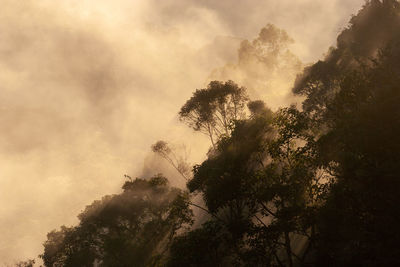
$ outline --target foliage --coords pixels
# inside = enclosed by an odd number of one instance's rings
[[[331,185],[325,203],[315,217],[317,221],[315,245],[315,257],[318,265],[351,266],[355,265],[370,266],[395,266],[399,264],[397,246],[400,236],[397,224],[397,217],[400,200],[397,193],[400,189],[398,168],[399,160],[399,133],[398,120],[400,116],[398,107],[399,93],[400,54],[399,45],[400,5],[397,1],[368,1],[358,15],[352,18],[350,26],[338,36],[338,48],[332,49],[324,61],[320,61],[306,69],[293,90],[307,97],[303,103],[305,114],[315,122],[315,152],[319,166],[331,175],[334,181]]]
[[[211,75],[211,79],[220,80],[233,80],[248,89],[250,95],[268,100],[269,104],[276,108],[283,104],[284,95],[289,93],[296,76],[302,69],[302,62],[289,50],[290,46],[295,41],[284,31],[271,24],[268,24],[261,29],[258,35],[255,39],[242,41],[238,50],[237,58],[237,62],[233,63],[229,63],[222,67],[214,70]]]
[[[175,238],[174,242],[172,243],[170,256],[167,262],[167,266],[175,267],[176,266],[229,266],[232,261],[230,258],[231,254],[232,244],[228,242],[232,240],[230,235],[218,221],[207,221],[202,227],[186,233]]]
[[[243,88],[231,81],[225,82],[213,81],[204,89],[198,89],[180,110],[179,117],[196,131],[203,132],[210,137],[213,148],[202,163],[194,166],[192,176],[188,171],[188,165],[175,154],[173,148],[164,141],[159,141],[152,146],[153,150],[169,162],[186,179],[189,192],[169,187],[167,179],[159,175],[148,180],[130,179],[123,186],[124,192],[118,195],[107,196],[91,205],[79,216],[80,224],[49,233],[42,257],[46,266],[169,266],[396,266],[400,264],[399,255],[400,230],[398,226],[400,179],[399,167],[400,159],[400,48],[400,4],[395,0],[376,1],[367,1],[362,10],[351,19],[349,26],[339,35],[337,48],[332,48],[326,58],[306,68],[295,84],[294,92],[305,97],[302,111],[291,105],[273,112],[261,100],[249,101]],[[272,54],[290,41],[286,33],[271,26],[263,30],[253,43],[242,44],[241,51],[254,56],[267,52]],[[196,228],[188,228],[193,222],[190,204],[210,213],[205,222]],[[196,193],[204,198],[205,208],[191,202]],[[250,113],[248,117],[245,113],[246,104]],[[245,64],[246,58],[242,55],[241,64]]]
[[[390,43],[400,39],[400,33],[398,30],[400,26],[400,5],[398,1],[394,0],[384,0],[383,2],[375,0],[365,2],[364,7],[360,10],[356,16],[353,16],[348,27],[341,32],[337,39],[337,47],[330,49],[325,59],[318,62],[306,68],[303,73],[297,77],[293,91],[294,93],[306,96],[303,105],[304,110],[320,118],[321,112],[325,111],[326,107],[339,89],[339,85],[344,75],[353,70],[357,70],[363,65],[369,65],[372,63],[371,59],[377,58],[380,49],[382,49]]]
[[[194,168],[194,175],[187,185],[191,192],[202,192],[209,211],[214,214],[213,221],[221,223],[230,236],[220,244],[231,242],[235,244],[228,255],[220,255],[220,261],[235,258],[239,266],[289,266],[310,264],[320,266],[351,266],[355,265],[376,266],[394,266],[399,264],[397,245],[400,239],[400,235],[397,225],[397,217],[400,200],[397,193],[400,189],[398,167],[399,159],[398,122],[400,117],[398,105],[400,77],[398,30],[400,8],[397,1],[369,1],[338,38],[338,48],[332,49],[326,59],[308,67],[296,83],[294,92],[307,96],[303,104],[304,112],[292,107],[282,109],[273,115],[273,120],[265,120],[259,124],[263,108],[261,102],[250,102],[248,106],[252,114],[249,119],[236,122],[230,135],[222,137],[207,160]],[[367,37],[375,31],[378,41]],[[176,238],[177,243],[189,243],[187,233],[185,242]],[[389,27],[385,32],[380,32],[385,26]]]
[[[266,74],[257,73],[259,75],[267,76],[279,71],[281,72],[291,73],[290,67],[297,68],[301,64],[297,57],[288,50],[288,46],[295,41],[288,35],[286,31],[282,30],[271,24],[264,26],[261,30],[258,37],[252,41],[243,41],[239,49],[239,66],[243,66],[246,71],[260,69],[269,70],[270,73]],[[257,80],[258,76],[251,76],[250,79]],[[262,65],[265,67],[261,68],[254,65]]]
[[[16,267],[33,267],[35,263],[35,260],[31,259],[27,259],[29,260],[21,261],[19,262],[14,265]]]
[[[244,117],[244,110],[247,97],[245,89],[232,81],[228,81],[224,83],[219,81],[211,81],[206,89],[197,89],[192,96],[182,107],[179,113],[180,119],[186,123],[196,131],[199,131],[209,136],[213,146],[220,137],[230,134],[233,122]]]
[[[222,138],[219,142],[217,148],[206,161],[194,168],[194,175],[188,184],[188,190],[202,192],[208,209],[223,226],[236,245],[228,257],[239,259],[240,265],[245,265],[251,262],[251,266],[260,266],[286,264],[291,267],[294,261],[304,263],[305,258],[301,259],[301,251],[295,252],[292,240],[301,236],[308,239],[315,207],[320,203],[319,197],[323,191],[311,148],[312,144],[312,136],[309,132],[309,119],[303,114],[293,107],[279,110],[274,116],[271,112],[252,112],[250,119],[237,121],[230,137]],[[252,102],[257,107],[264,107],[255,109],[267,111],[261,102]]]
[[[248,108],[251,114],[250,115],[251,118],[254,118],[260,116],[272,116],[272,111],[265,105],[264,101],[260,100],[256,100],[252,101],[249,101],[247,105]]]
[[[400,159],[398,151],[400,142],[399,138],[400,130],[398,122],[400,115],[398,104],[400,97],[400,78],[398,74],[400,55],[396,44],[396,50],[388,49],[383,52],[373,66],[352,72],[343,79],[340,85],[340,90],[335,96],[324,115],[324,119],[329,126],[329,130],[321,137],[318,143],[318,149],[321,156],[321,163],[333,173],[337,180],[321,215],[321,221],[320,260],[326,262],[338,262],[344,265],[349,265],[362,262],[366,265],[399,265],[397,244],[400,237],[396,216],[400,202],[398,191],[400,187],[398,166]],[[331,216],[334,209],[336,216]]]
[[[152,151],[160,156],[166,160],[181,176],[183,179],[188,180],[191,175],[191,168],[188,162],[187,161],[187,155],[182,156],[177,154],[173,148],[166,142],[162,140],[158,140],[155,144],[152,145]]]
[[[86,207],[85,211],[79,215],[80,223],[77,227],[61,227],[61,231],[53,231],[48,234],[48,238],[44,245],[45,249],[42,256],[45,266],[106,266],[143,266],[156,265],[163,257],[171,240],[178,230],[185,226],[189,226],[192,222],[192,212],[188,207],[187,194],[178,189],[169,187],[167,179],[159,175],[148,180],[136,179],[132,181],[126,181],[123,187],[124,192],[118,195],[108,196]]]

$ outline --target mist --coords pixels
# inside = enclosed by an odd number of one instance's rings
[[[209,145],[207,138],[194,133],[178,121],[177,116],[180,107],[196,88],[203,88],[212,77],[212,71],[238,61],[238,51],[241,41],[256,39],[260,29],[270,22],[286,32],[295,41],[289,48],[304,64],[318,59],[334,42],[337,35],[346,25],[351,14],[361,7],[363,1],[310,1],[216,1],[129,1],[125,0],[105,1],[63,1],[37,0],[23,1],[1,0],[0,23],[0,126],[2,130],[0,145],[0,265],[20,259],[33,258],[40,254],[46,233],[62,224],[72,225],[77,222],[76,215],[88,204],[104,195],[120,192],[125,174],[135,177],[147,173],[151,162],[150,147],[159,138],[177,144],[185,143],[190,151],[190,161],[194,163],[202,160]],[[290,100],[274,98],[269,105],[279,106]],[[171,184],[182,186],[182,181],[172,179]],[[266,92],[257,92],[255,96],[264,97]],[[284,88],[278,90],[290,90],[290,83]],[[160,165],[156,171],[167,167]]]

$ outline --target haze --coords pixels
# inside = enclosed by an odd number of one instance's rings
[[[40,0],[0,0],[0,125],[2,132],[0,136],[0,265],[20,259],[33,258],[40,254],[47,232],[64,224],[71,225],[77,222],[76,216],[85,206],[104,195],[119,192],[125,174],[135,177],[144,174],[144,161],[151,162],[150,145],[160,139],[186,144],[190,149],[192,162],[200,161],[207,149],[207,139],[199,143],[198,136],[177,121],[177,111],[195,89],[206,85],[213,70],[237,59],[237,50],[241,40],[256,38],[260,29],[269,22],[286,31],[296,42],[290,49],[305,63],[316,61],[335,41],[335,37],[346,25],[351,15],[361,7],[363,1],[287,0],[206,1],[186,0],[143,1],[113,0],[66,0],[62,1]],[[276,100],[263,99],[272,107],[278,106]],[[171,182],[180,185],[179,181]]]

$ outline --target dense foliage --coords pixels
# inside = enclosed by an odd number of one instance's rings
[[[96,201],[87,207],[79,216],[80,224],[75,227],[61,227],[61,230],[50,232],[44,245],[45,249],[42,258],[46,266],[144,266],[152,265],[156,266],[163,261],[163,255],[172,239],[179,229],[192,223],[192,212],[188,207],[187,194],[178,189],[169,187],[167,179],[159,175],[147,180],[137,179],[128,181],[123,185],[124,192],[118,195],[106,196],[100,201]]]
[[[79,217],[80,225],[49,233],[42,257],[46,266],[378,266],[400,266],[400,230],[398,226],[400,210],[400,104],[400,4],[394,0],[373,0],[367,2],[338,38],[337,47],[330,50],[326,58],[308,67],[298,77],[292,92],[304,96],[302,109],[292,106],[273,112],[260,100],[250,101],[244,88],[232,82],[212,81],[207,88],[197,90],[181,109],[180,118],[196,131],[201,131],[210,137],[212,144],[205,161],[193,167],[192,173],[188,174],[187,165],[172,154],[166,142],[160,141],[153,146],[153,150],[169,161],[187,181],[187,191],[169,187],[166,179],[160,176],[145,180],[128,180],[123,187],[123,194],[105,197],[89,206]],[[197,228],[190,228],[193,218],[190,206],[197,206],[209,214]],[[274,42],[289,41],[287,34],[274,29],[276,36],[264,36],[273,49]],[[192,202],[195,195],[200,195],[205,206]]]

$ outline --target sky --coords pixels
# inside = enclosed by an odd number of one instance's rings
[[[78,223],[76,216],[85,206],[107,194],[119,193],[126,173],[133,177],[147,175],[166,168],[150,152],[150,145],[161,139],[178,146],[186,144],[192,164],[203,160],[209,144],[207,138],[193,132],[178,121],[178,110],[197,88],[204,88],[209,81],[212,70],[237,61],[237,50],[241,40],[256,38],[261,28],[270,23],[286,31],[296,42],[289,48],[305,64],[313,62],[322,57],[335,42],[336,35],[347,25],[349,18],[363,5],[364,0],[236,0],[162,0],[59,0],[0,0],[0,234],[0,266],[18,260],[33,258],[42,252],[42,245],[48,232],[64,224],[68,226]],[[171,172],[171,184],[178,186],[184,186]],[[276,98],[268,105],[273,106],[278,103]],[[277,88],[282,91],[291,88]]]

